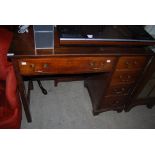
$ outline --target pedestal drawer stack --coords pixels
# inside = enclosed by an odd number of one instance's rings
[[[124,108],[124,106],[128,100],[128,97],[130,97],[130,95],[133,89],[134,85],[134,84],[138,79],[139,78],[144,67],[147,62],[147,57],[143,56],[123,56],[119,58],[119,59],[114,72],[111,79],[110,83],[105,95],[102,103],[100,104],[99,109],[104,111],[109,110],[109,108],[113,109],[118,111],[118,112],[123,110]]]

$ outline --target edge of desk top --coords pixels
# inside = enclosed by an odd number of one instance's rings
[[[33,27],[31,26],[29,29],[29,33],[19,34],[15,31],[14,34],[13,40],[11,45],[10,52],[11,53],[18,57],[19,56],[45,56],[64,55],[110,55],[137,54],[141,53],[142,54],[152,54],[153,52],[149,50],[149,48],[147,46],[155,45],[155,42],[148,42],[150,41],[144,42],[119,42],[108,42],[106,41],[102,44],[98,46],[93,46],[93,42],[88,46],[83,46],[82,43],[78,46],[74,46],[71,42],[71,46],[61,46],[60,44],[60,40],[58,31],[56,29],[55,32],[54,39],[55,45],[54,49],[43,49],[35,50],[34,39]],[[145,51],[144,49],[145,46]]]

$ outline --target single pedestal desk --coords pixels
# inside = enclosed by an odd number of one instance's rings
[[[15,68],[21,99],[28,122],[32,122],[31,114],[29,109],[30,103],[30,90],[33,89],[32,80],[39,78],[53,79],[57,82],[77,79],[84,80],[84,85],[88,90],[92,103],[93,114],[96,115],[102,112],[113,110],[120,112],[123,110],[128,111],[135,105],[131,104],[134,93],[153,58],[154,54],[149,47],[155,45],[155,42],[152,37],[147,34],[141,26],[56,26],[54,29],[54,49],[35,49],[33,27],[29,27],[29,33],[19,34],[15,30],[14,37],[10,50],[14,56],[10,56]],[[28,87],[28,92],[25,90],[24,79],[28,79],[30,81]],[[88,33],[93,33],[93,35],[87,36]]]

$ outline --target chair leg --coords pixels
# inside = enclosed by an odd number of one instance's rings
[[[37,82],[41,90],[44,95],[47,95],[47,91],[42,85],[41,81],[39,80],[37,80]]]

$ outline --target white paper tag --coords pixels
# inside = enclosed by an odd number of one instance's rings
[[[110,63],[112,61],[109,59],[105,62]]]
[[[21,65],[27,65],[27,63],[25,62],[21,62]]]

